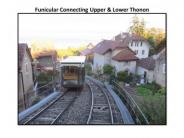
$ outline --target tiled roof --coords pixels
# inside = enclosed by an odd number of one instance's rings
[[[30,53],[29,49],[26,43],[19,43],[18,46],[18,68],[21,69],[22,67],[24,56],[27,51],[29,53],[27,54],[31,57],[30,58],[32,62],[32,57]]]
[[[92,52],[92,50],[87,48],[85,49],[84,50],[80,52],[80,56],[81,55],[85,56],[91,54]]]
[[[40,53],[36,56],[36,60],[37,59],[41,57],[45,57],[52,56],[55,61],[57,58],[57,52],[55,51],[45,51]]]
[[[149,70],[154,70],[155,66],[155,60],[151,57],[147,57],[149,58],[144,58],[139,60],[137,63],[137,65]]]
[[[146,41],[146,39],[142,37],[135,34],[130,34],[126,32],[127,33],[121,33],[114,37],[116,38],[113,40],[104,40],[97,44],[95,48],[94,47],[94,52],[101,54],[103,54],[107,52],[109,50],[113,50],[117,48],[121,48],[128,47],[129,43],[133,41]]]
[[[135,41],[145,41],[147,40],[143,37],[135,34],[132,34],[128,37],[130,37],[130,40]]]
[[[122,32],[124,33],[121,33],[115,36],[115,40],[117,41],[121,41],[124,40],[128,42],[133,41],[145,41],[147,40],[143,37],[135,34],[130,34],[126,32]]]
[[[104,40],[102,41],[96,45],[95,49],[94,47],[94,52],[97,53],[101,54],[105,54],[107,51],[116,49],[117,48],[123,48],[123,45],[122,47],[121,42],[119,42],[111,40]]]
[[[120,61],[135,61],[139,59],[135,56],[135,54],[132,50],[127,47],[127,48],[122,49],[122,51],[121,51],[116,55],[113,57],[112,58],[113,60]]]

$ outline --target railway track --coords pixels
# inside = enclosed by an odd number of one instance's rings
[[[114,120],[112,111],[110,101],[108,96],[101,86],[95,82],[89,79],[88,78],[87,83],[90,89],[91,93],[91,108],[87,122],[87,124],[114,124]]]
[[[26,125],[31,124],[57,124],[58,121],[62,116],[69,108],[76,99],[80,93],[81,92],[72,91],[68,91],[64,93],[60,96],[50,103],[48,105],[38,112],[37,112],[32,115],[24,122],[22,124]]]

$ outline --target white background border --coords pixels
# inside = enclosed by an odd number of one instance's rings
[[[65,1],[61,0],[32,0],[28,1],[22,0],[5,0],[1,2],[0,12],[1,18],[0,24],[1,42],[1,81],[0,120],[0,137],[5,138],[17,137],[18,138],[33,138],[42,137],[46,138],[65,137],[77,137],[84,138],[89,137],[94,138],[98,137],[105,138],[103,137],[120,138],[124,137],[133,138],[155,138],[157,137],[176,138],[184,136],[182,130],[184,113],[183,102],[184,92],[183,88],[184,84],[183,75],[184,68],[183,63],[183,53],[184,49],[183,40],[183,12],[184,14],[182,1],[177,1],[145,0],[131,0],[127,1],[115,0],[76,0],[72,1],[68,0]],[[168,82],[167,84],[168,88],[167,95],[168,100],[167,109],[167,126],[18,126],[17,123],[17,45],[17,12],[34,12],[34,7],[54,6],[58,7],[58,5],[65,7],[104,7],[108,6],[115,7],[128,7],[132,6],[137,7],[149,7],[151,12],[168,12],[168,18],[168,56]]]

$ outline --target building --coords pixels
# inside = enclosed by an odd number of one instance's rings
[[[102,69],[105,64],[111,64],[111,62],[112,56],[116,55],[119,51],[120,53],[121,48],[122,50],[123,48],[124,47],[120,46],[119,42],[118,42],[111,40],[104,40],[102,41],[96,45],[96,47],[94,49],[94,56],[93,65],[94,71],[98,69]]]
[[[130,49],[126,43],[120,41],[108,40],[104,40],[97,44],[94,50],[94,71],[99,69],[103,70],[102,69],[105,64],[110,64],[115,67],[115,71],[117,72],[122,71],[127,71],[133,73],[135,73],[136,69],[136,61],[139,59],[135,56],[135,52]]]
[[[155,82],[163,87],[167,86],[166,85],[166,52],[165,48],[161,50],[155,57],[155,63],[154,76]]]
[[[141,76],[141,81],[142,79],[141,83],[148,83],[146,82],[150,83],[154,81],[154,76],[155,60],[154,61],[153,57],[147,57],[149,58],[144,58],[137,61],[137,66],[136,73]]]
[[[89,63],[93,64],[94,52],[93,54],[94,46],[94,45],[90,43],[91,44],[88,44],[87,48],[83,50],[80,52],[80,56],[86,56],[86,62]]]
[[[136,62],[138,59],[135,55],[135,53],[129,48],[127,47],[123,49],[118,53],[114,56],[113,55],[111,63],[115,68],[116,72],[123,71],[128,71],[126,72],[131,73],[135,74],[136,72]]]
[[[30,106],[31,96],[34,95],[33,88],[34,87],[33,76],[32,61],[33,61],[28,47],[27,44],[23,43],[19,43],[21,44],[18,44],[18,97],[19,111],[21,111],[25,109],[29,106]]]
[[[149,53],[151,46],[146,39],[142,37],[135,34],[123,33],[121,33],[119,34],[113,38],[116,41],[122,42],[122,46],[123,45],[128,47],[136,53],[136,55],[139,59],[146,58],[149,56]]]
[[[37,69],[43,71],[41,70],[46,71],[53,71],[56,66],[57,58],[57,52],[55,51],[45,51],[36,56],[36,60],[38,61]]]

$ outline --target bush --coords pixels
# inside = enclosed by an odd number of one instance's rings
[[[165,89],[164,87],[160,89],[156,92],[162,95],[165,95],[166,90]]]
[[[87,75],[92,75],[92,69],[91,64],[87,63],[86,65],[85,63],[85,71]]]
[[[150,89],[151,90],[153,94],[157,93],[160,88],[161,90],[161,87],[157,84],[155,82],[151,82],[153,83],[150,83],[143,85],[144,87]]]
[[[166,114],[165,110],[166,112],[165,101],[165,96],[161,95],[157,93],[157,94],[153,95],[155,96],[150,95],[148,96],[144,96],[144,99],[142,103],[141,102],[141,107],[143,111],[148,119],[151,125],[152,124],[165,124],[166,122]]]
[[[133,79],[133,75],[130,73],[128,76],[128,72],[121,71],[117,73],[117,79],[120,81],[127,82],[125,83],[130,83]]]
[[[137,88],[137,92],[141,95],[144,96],[153,94],[151,93],[153,92],[149,89],[142,86],[138,86]]]
[[[110,64],[105,64],[103,67],[103,73],[105,74],[109,74],[109,75],[113,73],[113,66],[109,65]]]
[[[123,81],[124,82],[128,76],[128,73],[126,72],[121,71],[117,73],[117,78],[119,81]]]
[[[50,73],[41,72],[38,76],[37,78],[38,82],[48,82],[52,80],[53,73],[49,72]]]

